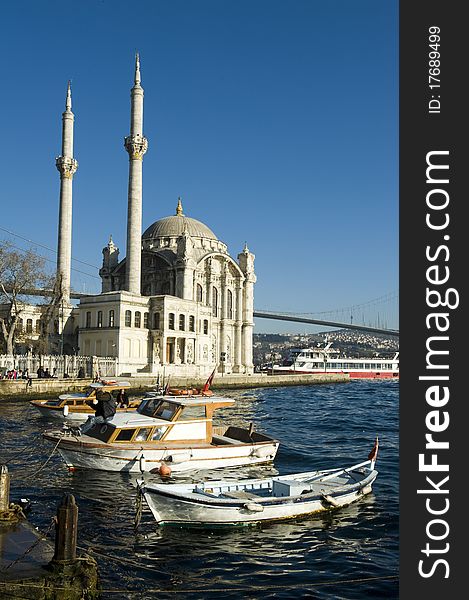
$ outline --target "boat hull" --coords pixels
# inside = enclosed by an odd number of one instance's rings
[[[73,421],[82,422],[86,421],[88,417],[94,414],[94,411],[90,410],[89,412],[75,412],[69,411],[69,413],[65,416],[62,408],[56,408],[52,407],[42,406],[38,403],[35,403],[34,406],[40,413],[43,417],[61,420]]]
[[[313,374],[321,375],[328,374],[332,374],[349,375],[349,379],[367,379],[380,380],[399,379],[399,372],[392,371],[388,372],[368,371],[328,370],[327,371],[321,370],[302,369],[298,368],[294,370],[292,369],[284,369],[274,368],[273,373],[276,374],[300,375]]]
[[[276,498],[269,500],[248,500],[219,503],[210,500],[194,501],[152,491],[151,485],[142,487],[142,492],[150,510],[159,526],[209,527],[224,526],[242,526],[251,525],[262,522],[268,522],[302,518],[329,510],[343,507],[358,501],[371,492],[373,483],[377,475],[377,471],[371,471],[369,477],[358,485],[350,486],[350,490],[334,495],[332,502],[317,494],[313,494],[311,498],[299,496],[294,496],[283,498]]]
[[[250,444],[238,444],[218,446],[210,445],[199,447],[172,447],[150,448],[140,445],[136,446],[119,447],[115,444],[99,445],[82,441],[74,436],[64,436],[60,433],[43,435],[52,442],[60,442],[57,449],[69,470],[82,469],[90,469],[106,471],[139,473],[146,472],[157,472],[162,465],[169,466],[172,473],[203,469],[211,469],[234,466],[263,464],[273,461],[278,450],[279,442],[275,441]]]
[[[50,418],[56,420],[60,420],[68,423],[69,421],[79,423],[84,423],[89,417],[94,415],[95,411],[91,409],[84,411],[70,410],[65,416],[63,408],[47,406],[32,402],[33,406],[38,410],[43,417]],[[124,412],[135,412],[136,408],[125,408],[119,409],[116,410],[117,413]]]

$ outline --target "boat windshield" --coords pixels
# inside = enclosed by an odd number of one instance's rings
[[[179,404],[163,400],[160,398],[150,398],[146,400],[143,400],[138,409],[138,412],[146,416],[158,418],[169,421],[171,421],[174,415],[179,408]]]
[[[63,400],[61,399],[50,399],[52,400],[47,400],[45,403],[45,405],[50,406],[58,406],[62,404]]]

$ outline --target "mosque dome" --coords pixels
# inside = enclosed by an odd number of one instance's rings
[[[142,237],[144,241],[155,240],[159,238],[178,238],[185,230],[192,237],[202,238],[214,240],[218,239],[208,226],[201,222],[193,218],[188,217],[183,214],[181,199],[179,198],[175,215],[170,216],[160,219],[147,228]]]

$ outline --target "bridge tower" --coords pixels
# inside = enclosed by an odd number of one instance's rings
[[[140,65],[139,55],[136,53],[134,84],[131,90],[131,112],[130,135],[125,138],[124,145],[129,155],[128,205],[126,264],[126,274],[125,289],[134,294],[141,295],[141,247],[142,225],[142,179],[143,157],[148,147],[148,142],[143,133],[143,105],[144,91],[141,86]]]
[[[56,158],[56,166],[60,174],[60,198],[58,234],[57,278],[60,282],[63,302],[69,304],[70,298],[71,256],[72,230],[72,189],[73,177],[78,167],[78,163],[73,157],[74,115],[72,111],[71,86],[69,80],[67,88],[66,103],[65,110],[62,115],[62,155]]]

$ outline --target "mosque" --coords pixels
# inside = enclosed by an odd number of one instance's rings
[[[249,374],[253,372],[252,342],[253,336],[253,295],[255,282],[254,257],[246,245],[235,259],[229,255],[227,247],[207,225],[185,214],[180,197],[173,215],[157,220],[142,233],[142,186],[143,160],[149,144],[143,133],[143,111],[144,91],[141,84],[140,60],[137,54],[135,63],[134,84],[131,90],[131,106],[130,133],[123,144],[129,156],[128,200],[126,257],[119,260],[119,250],[111,238],[103,251],[103,262],[99,273],[102,281],[101,294],[82,296],[77,307],[71,304],[70,274],[71,270],[72,196],[73,177],[79,165],[73,156],[73,138],[74,122],[70,84],[68,85],[65,110],[62,116],[62,154],[55,160],[60,176],[60,202],[58,236],[57,280],[60,284],[62,311],[66,316],[59,328],[78,337],[76,344],[80,355],[118,358],[118,374],[160,373],[163,368],[167,375],[206,376],[216,368],[219,372]]]

